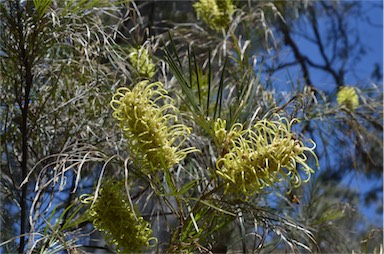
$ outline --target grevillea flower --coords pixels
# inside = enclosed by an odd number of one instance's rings
[[[111,105],[114,111],[113,116],[120,121],[120,126],[128,140],[129,146],[135,160],[140,163],[143,168],[158,170],[166,168],[168,169],[183,159],[187,154],[198,150],[194,147],[179,149],[191,132],[190,128],[182,124],[177,124],[177,117],[174,113],[178,112],[173,104],[173,100],[169,97],[161,82],[150,83],[147,81],[141,81],[131,90],[127,88],[119,88],[112,98]],[[161,101],[163,102],[163,106],[156,105]]]
[[[193,5],[198,17],[202,19],[208,26],[214,30],[219,31],[224,28],[227,28],[232,19],[232,16],[235,10],[235,7],[232,0],[201,0]]]
[[[130,62],[140,76],[143,77],[150,79],[155,75],[156,69],[155,65],[150,57],[147,49],[142,46],[141,46],[137,48],[132,48],[130,51],[129,58]]]
[[[234,124],[231,128],[229,132],[227,132],[226,127],[226,122],[225,120],[217,119],[218,120],[214,122],[214,133],[217,143],[219,144],[220,150],[219,152],[221,157],[228,153],[231,148],[235,145],[234,142],[237,138],[240,138],[242,134],[243,126],[239,123]]]
[[[306,151],[313,155],[317,163],[317,158],[313,151],[315,147],[315,142],[311,148],[305,146],[302,141],[298,140],[291,131],[291,126],[295,119],[289,122],[286,118],[279,117],[274,121],[262,120],[258,122],[250,129],[243,129],[242,124],[236,124],[231,129],[221,146],[222,152],[221,157],[216,162],[217,173],[224,181],[226,186],[224,191],[234,193],[242,193],[247,196],[253,195],[268,186],[273,186],[277,183],[283,180],[287,180],[293,188],[301,185],[302,181],[297,165],[301,165],[301,168],[307,176],[304,182],[309,181],[311,173],[315,171],[306,163],[307,157],[305,154]],[[219,119],[215,127],[215,134],[217,138],[223,140],[223,133],[222,129],[226,122]]]
[[[359,101],[358,96],[354,87],[347,87],[343,86],[339,91],[337,95],[337,101],[340,106],[346,106],[348,109],[353,110],[354,110],[359,107]]]
[[[121,182],[111,181],[107,181],[99,191],[97,198],[90,207],[89,215],[95,228],[105,233],[107,239],[111,244],[115,244],[117,251],[125,253],[130,252],[141,252],[143,248],[150,245],[150,241],[154,241],[155,245],[157,243],[157,239],[152,236],[152,231],[149,223],[132,210],[131,206],[121,191],[125,189]],[[83,203],[91,203],[95,197],[91,196],[83,199]]]

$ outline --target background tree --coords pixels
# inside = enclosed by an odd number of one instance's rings
[[[174,2],[141,1],[124,3],[107,1],[25,1],[9,0],[0,3],[0,43],[1,121],[2,247],[5,252],[74,252],[104,250],[138,251],[144,245],[156,245],[155,250],[172,252],[189,251],[212,252],[310,251],[331,252],[370,251],[378,248],[382,232],[376,225],[359,228],[365,217],[355,209],[361,205],[359,193],[340,184],[351,169],[373,178],[382,176],[382,98],[380,73],[376,71],[379,80],[347,85],[354,87],[347,95],[342,93],[347,74],[354,73],[354,64],[364,56],[365,48],[352,26],[350,17],[363,19],[369,15],[365,4],[358,2],[309,2],[265,1],[243,2],[224,1]],[[287,193],[294,183],[286,180],[261,190],[244,180],[234,181],[243,188],[238,190],[225,180],[225,157],[229,150],[245,144],[251,152],[261,152],[263,148],[257,142],[247,143],[248,135],[262,136],[256,129],[246,134],[235,128],[232,133],[238,139],[225,138],[235,124],[247,130],[255,124],[265,131],[270,129],[262,124],[283,117],[298,118],[301,122],[292,126],[295,135],[283,132],[305,148],[310,137],[317,143],[316,153],[320,160],[321,170],[316,170],[309,184]],[[125,114],[133,119],[143,116],[155,120],[160,127],[152,135],[148,126],[131,128]],[[367,192],[366,201],[377,201],[378,210],[383,209],[379,197],[383,190],[378,186]],[[275,161],[290,148],[289,142],[274,154],[273,149],[264,151]],[[299,65],[298,78],[281,81],[281,70],[291,73]],[[319,84],[314,77],[319,70],[330,77],[326,84]],[[319,51],[319,56],[305,52],[304,39]],[[115,225],[120,219],[125,221],[125,229]],[[312,157],[307,163],[314,169],[316,159]],[[178,144],[174,160],[171,155],[174,144]],[[128,101],[132,110],[120,110]],[[241,160],[253,160],[244,153]],[[115,103],[112,111],[109,104],[113,97]],[[285,58],[285,52],[293,52],[291,57]],[[139,110],[147,102],[151,107]],[[276,126],[284,129],[284,120]],[[94,228],[105,233],[100,237]]]
[[[109,115],[108,104],[115,77],[121,74],[108,70],[111,66],[106,60],[114,56],[115,44],[111,38],[115,33],[113,26],[102,24],[101,15],[109,15],[113,13],[113,5],[100,4],[96,1],[84,3],[41,1],[5,1],[0,4],[1,14],[1,70],[2,176],[2,199],[3,209],[2,218],[3,240],[13,239],[5,250],[12,252],[16,251],[16,240],[20,254],[25,251],[26,243],[32,244],[41,240],[40,232],[50,231],[41,218],[49,218],[54,205],[57,213],[66,211],[76,197],[75,191],[80,179],[75,179],[86,161],[96,162],[103,157],[97,154],[96,148],[83,142],[92,141],[96,144],[101,137],[103,128],[108,128],[108,120]],[[95,177],[95,165],[82,170],[91,177]],[[99,132],[98,136],[94,136],[94,131]],[[19,238],[11,238],[19,234]],[[60,194],[55,196],[57,190]]]

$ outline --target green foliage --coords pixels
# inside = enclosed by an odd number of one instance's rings
[[[99,139],[110,115],[108,104],[112,93],[109,89],[114,82],[110,78],[119,74],[111,75],[110,64],[102,64],[100,60],[113,54],[110,38],[106,37],[106,30],[101,30],[101,21],[98,8],[105,8],[106,13],[114,11],[110,3],[104,5],[99,1],[26,1],[24,2],[9,0],[0,2],[0,49],[7,57],[0,57],[0,80],[1,92],[0,99],[1,143],[2,149],[1,172],[8,177],[1,177],[2,194],[1,203],[8,207],[15,205],[19,211],[10,215],[7,223],[13,225],[22,223],[21,227],[10,227],[7,235],[2,235],[2,241],[13,239],[3,249],[14,244],[20,235],[21,242],[28,238],[31,248],[38,248],[45,238],[56,245],[58,249],[71,249],[76,243],[77,238],[65,243],[71,232],[76,232],[76,227],[69,228],[62,239],[64,229],[60,228],[56,234],[44,233],[52,208],[57,207],[56,211],[57,215],[70,206],[76,195],[63,195],[70,201],[62,200],[57,203],[57,197],[47,200],[48,193],[62,192],[70,187],[66,186],[68,178],[76,181],[76,177],[69,177],[74,166],[80,172],[83,164],[90,161],[96,162],[100,154],[88,151],[79,157],[85,147],[95,150],[92,146],[74,144],[83,138],[87,140]],[[13,252],[25,252],[26,248],[21,243],[18,250],[11,247],[6,251]],[[100,127],[98,137],[87,135]],[[78,7],[88,2],[89,9]],[[70,216],[67,212],[62,220],[68,220]],[[13,188],[16,183],[23,187]],[[35,186],[42,186],[33,192]],[[27,199],[28,192],[33,194]],[[72,189],[77,187],[74,181]]]
[[[324,93],[310,78],[311,67],[321,69],[336,79],[336,88],[342,85],[344,69],[335,71],[333,65],[323,66],[303,55],[292,36],[294,30],[307,20],[316,35],[319,13],[327,13],[322,18],[344,17],[354,5],[307,2],[255,1],[242,2],[207,0],[195,2],[162,2],[160,10],[157,2],[133,1],[34,0],[24,2],[9,0],[0,2],[0,83],[1,157],[1,196],[7,209],[1,211],[2,222],[15,227],[1,227],[1,251],[26,253],[93,252],[103,248],[105,252],[213,253],[236,252],[248,253],[269,252],[369,252],[381,248],[375,241],[382,235],[382,230],[362,228],[363,217],[356,208],[359,204],[359,193],[339,184],[346,171],[355,168],[368,175],[381,175],[382,165],[377,159],[382,151],[382,93],[379,85],[343,87],[338,91]],[[294,81],[290,76],[280,84],[273,74],[297,63],[303,72]],[[282,60],[286,47],[293,50],[295,63]],[[206,23],[207,27],[198,25],[193,11]],[[322,38],[313,38],[322,47]],[[338,39],[330,33],[326,40]],[[343,6],[343,16],[337,12]]]

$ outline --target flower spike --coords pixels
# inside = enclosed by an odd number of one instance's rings
[[[224,181],[226,185],[225,192],[237,193],[241,192],[246,196],[250,196],[261,191],[265,187],[272,186],[283,180],[287,181],[294,187],[301,186],[302,180],[298,170],[297,165],[301,165],[301,168],[308,177],[303,182],[307,182],[314,171],[306,162],[307,158],[304,152],[308,152],[313,155],[318,164],[317,157],[313,151],[315,148],[315,143],[311,141],[314,145],[313,147],[306,147],[303,142],[297,139],[291,131],[291,126],[296,119],[289,121],[283,117],[277,116],[278,120],[262,120],[256,123],[252,128],[244,130],[239,123],[235,124],[227,135],[225,129],[225,121],[218,119],[214,126],[216,137],[225,147],[221,147],[221,157],[216,162],[217,173]]]
[[[190,128],[182,124],[175,124],[177,121],[177,117],[174,113],[178,112],[173,104],[173,100],[169,97],[161,82],[149,83],[149,81],[141,81],[131,90],[127,88],[119,88],[114,95],[110,104],[114,111],[112,116],[120,121],[120,126],[128,140],[132,154],[135,160],[141,164],[142,168],[164,169],[168,169],[183,159],[187,154],[199,150],[193,147],[181,149],[180,148],[191,132]],[[162,106],[156,104],[161,101],[165,104]]]
[[[131,48],[129,56],[129,59],[136,72],[137,73],[142,77],[150,79],[155,75],[156,71],[156,67],[149,55],[149,53],[147,49],[142,46],[141,46],[137,48]]]
[[[232,19],[232,16],[236,8],[232,0],[201,0],[193,5],[193,6],[199,18],[203,19],[206,24],[212,29],[218,31],[227,28],[230,23]]]
[[[152,236],[152,230],[149,223],[140,216],[138,216],[138,212],[133,211],[130,204],[126,199],[121,190],[124,189],[122,182],[111,181],[107,181],[99,191],[98,196],[95,201],[94,196],[82,195],[82,202],[86,204],[91,204],[89,212],[89,216],[95,228],[105,233],[107,241],[116,245],[117,252],[141,252],[146,247],[152,247],[157,243],[157,239]],[[154,243],[150,246],[150,242]]]

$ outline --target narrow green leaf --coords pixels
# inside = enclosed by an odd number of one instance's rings
[[[218,93],[216,99],[216,101],[214,109],[214,119],[216,119],[217,111],[218,109],[218,117],[220,117],[222,104],[222,100],[224,83],[224,73],[226,66],[226,62],[227,64],[228,57],[226,57],[224,63],[222,70],[219,84]]]
[[[47,10],[49,6],[52,2],[52,0],[33,0],[34,5],[38,14],[38,19],[41,19],[43,17]]]
[[[173,52],[176,56],[177,62],[174,60],[171,53],[167,48],[164,43],[165,55],[165,59],[166,61],[169,65],[171,73],[175,76],[177,80],[178,80],[183,92],[186,96],[187,100],[192,107],[192,108],[196,113],[201,114],[201,112],[200,108],[195,100],[194,94],[193,93],[191,89],[191,85],[186,79],[184,75],[184,72],[181,66],[181,62],[176,51],[172,37],[170,34],[170,39],[172,47]]]
[[[199,199],[195,198],[192,198],[190,199],[201,203],[218,211],[222,213],[236,217],[237,215],[231,212],[227,211],[212,204],[204,200]]]
[[[212,74],[211,67],[211,51],[209,47],[208,56],[208,92],[207,99],[206,116],[208,119],[209,115],[210,98],[211,84],[211,78]]]
[[[192,48],[192,53],[193,57],[195,70],[196,76],[196,80],[198,88],[198,94],[199,102],[199,106],[201,106],[201,98],[200,83],[199,74],[196,58],[194,50]]]
[[[165,179],[167,184],[171,191],[171,193],[176,193],[177,189],[171,176],[171,174],[169,170],[167,169],[164,170],[165,175]],[[166,194],[169,195],[169,194],[170,193]]]
[[[192,188],[193,187],[194,187],[197,181],[198,180],[194,180],[192,181],[187,183],[183,185],[181,189],[175,194],[179,195],[182,195]]]
[[[79,219],[74,221],[73,219],[79,212],[83,206],[84,205],[80,205],[68,218],[64,224],[62,228],[62,230],[67,230],[65,229],[71,228],[78,225],[83,222],[88,220],[87,216],[85,214],[81,215]]]

